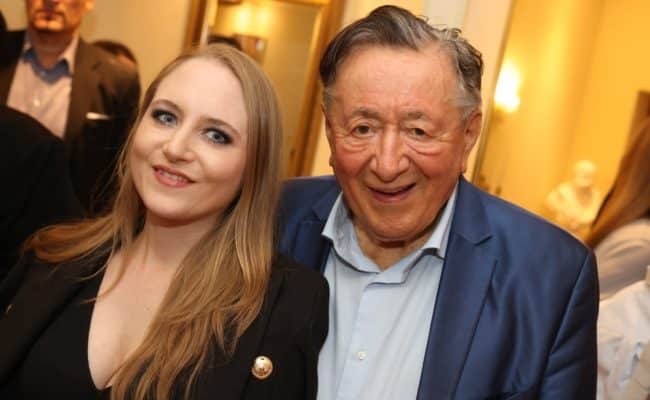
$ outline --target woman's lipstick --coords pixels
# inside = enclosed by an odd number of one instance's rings
[[[185,175],[179,171],[164,166],[158,165],[153,166],[155,178],[162,184],[169,187],[178,188],[183,188],[194,182]]]

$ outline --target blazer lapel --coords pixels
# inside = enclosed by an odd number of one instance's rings
[[[26,355],[34,341],[49,324],[52,318],[67,304],[69,300],[82,286],[84,281],[79,278],[87,276],[92,272],[89,268],[90,264],[86,262],[76,262],[58,266],[35,261],[29,267],[26,278],[13,300],[10,309],[0,320],[0,377],[0,386],[7,379],[17,365]]]
[[[316,220],[305,220],[300,223],[294,245],[294,254],[297,256],[296,261],[304,265],[314,269],[318,269],[321,273],[324,271],[325,265],[331,246],[330,242],[323,238],[321,234],[324,227],[324,222]]]
[[[449,399],[453,398],[484,302],[496,261],[487,248],[486,243],[490,237],[488,220],[477,190],[461,178],[445,261],[430,330],[417,398],[421,400],[430,399]]]
[[[322,231],[335,201],[340,193],[338,185],[334,184],[331,189],[324,194],[312,207],[312,213],[309,218],[305,218],[300,222],[295,236],[291,253],[296,261],[313,269],[317,269],[323,274],[325,266],[331,247],[331,242],[322,236]]]
[[[86,120],[86,115],[90,109],[95,91],[99,84],[99,77],[95,71],[100,61],[90,57],[86,49],[88,45],[80,38],[75,58],[75,65],[73,75],[69,106],[65,132],[64,141],[69,145],[73,139],[81,137],[81,133]]]
[[[217,365],[199,379],[207,379],[206,385],[196,385],[197,389],[202,387],[210,392],[209,388],[219,388],[220,399],[242,399],[243,391],[250,376],[242,377],[241,371],[250,371],[256,357],[260,355],[259,353],[274,304],[281,289],[284,279],[284,272],[273,272],[266,292],[264,304],[258,317],[241,337],[237,345],[237,350],[231,359],[224,363],[224,355],[219,351],[215,351]],[[197,393],[196,398],[208,398],[206,393]]]

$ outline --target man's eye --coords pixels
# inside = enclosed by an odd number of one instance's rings
[[[353,133],[360,136],[365,136],[371,133],[371,127],[367,125],[361,125],[359,126],[358,126],[353,129]]]
[[[411,128],[410,131],[411,135],[415,137],[426,137],[427,135],[426,131],[422,130],[424,129],[416,128]]]
[[[164,125],[170,126],[176,123],[176,117],[173,113],[163,110],[153,110],[152,115],[155,120]]]
[[[221,130],[217,129],[208,129],[204,134],[210,141],[221,144],[228,144],[232,142],[230,136]]]

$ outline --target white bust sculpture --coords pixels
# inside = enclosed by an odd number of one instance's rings
[[[584,235],[593,221],[597,213],[601,203],[602,198],[600,193],[594,186],[596,171],[596,167],[593,162],[586,160],[581,160],[576,163],[574,167],[574,172],[572,180],[561,184],[550,193],[546,199],[546,204],[553,214],[552,218],[555,222],[575,235],[580,237]]]

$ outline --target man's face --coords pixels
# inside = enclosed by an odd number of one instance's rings
[[[433,45],[421,51],[372,46],[355,50],[339,69],[336,81],[331,88],[332,100],[326,107],[327,135],[331,150],[330,164],[333,168],[347,204],[352,211],[355,228],[375,243],[404,246],[419,239],[429,232],[439,212],[451,194],[458,178],[465,169],[468,156],[480,130],[481,116],[478,110],[462,121],[461,111],[456,105],[458,93],[456,75],[448,56]]]
[[[30,27],[36,31],[58,33],[71,33],[76,31],[80,25],[83,17],[85,13],[93,8],[94,4],[94,0],[26,0],[26,6],[28,17]]]

